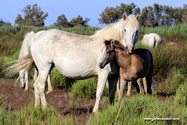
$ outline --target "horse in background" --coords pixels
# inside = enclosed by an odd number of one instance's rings
[[[34,40],[35,38],[40,36],[41,32],[42,33],[47,31],[40,31],[36,33],[35,33],[32,31],[28,33],[24,36],[24,38],[21,48],[19,56],[18,60],[19,59],[20,59],[27,56],[28,55],[30,50],[29,51],[30,46],[30,42]],[[18,85],[22,88],[25,88],[25,91],[29,90],[28,89],[28,84],[29,74],[29,70],[21,69],[23,70],[19,71],[19,77],[18,77],[20,80],[20,84]],[[50,79],[50,75],[48,75],[48,80],[47,78],[48,85],[48,89],[47,94],[53,91],[53,90]],[[35,66],[34,78],[33,76],[34,80],[35,82],[37,78],[37,72],[38,72],[36,67]]]
[[[120,79],[120,90],[118,99],[121,99],[123,96],[123,92],[126,85],[128,82],[128,89],[127,96],[130,96],[130,94],[132,82],[136,80],[140,89],[140,94],[144,93],[143,91],[143,87],[142,85],[144,85],[144,90],[146,94],[147,92],[150,94],[152,93],[151,86],[152,82],[153,66],[153,59],[152,55],[150,51],[146,49],[135,49],[132,54],[128,54],[128,53],[123,45],[119,41],[111,39],[112,40],[104,40],[105,46],[105,52],[103,52],[103,59],[100,61],[99,66],[102,70],[109,62],[116,60],[118,65],[119,65]]]
[[[161,43],[162,45],[163,40],[158,34],[154,33],[149,33],[151,34],[145,34],[141,42],[142,42],[142,44],[146,45],[152,48],[155,47],[157,48],[157,46],[158,48]]]
[[[141,42],[143,42],[141,43],[152,48],[154,47],[157,48],[161,46],[168,47],[168,48],[172,48],[176,49],[178,46],[178,44],[174,42],[165,40],[161,38],[158,34],[154,33],[149,33],[151,34],[145,34]]]
[[[101,99],[106,81],[108,80],[109,86],[109,93],[110,103],[112,103],[114,99],[115,95],[116,83],[119,76],[118,72],[119,68],[116,62],[110,62],[105,68],[101,69],[97,66],[100,60],[102,55],[101,51],[103,50],[104,44],[102,38],[113,39],[120,41],[124,45],[127,52],[132,53],[135,45],[137,41],[138,33],[140,26],[139,21],[140,17],[138,14],[137,16],[131,15],[127,17],[124,13],[122,18],[117,23],[110,24],[98,31],[94,34],[90,36],[82,35],[75,34],[55,29],[47,30],[46,32],[42,32],[39,37],[35,35],[30,43],[28,55],[15,61],[17,63],[11,66],[6,69],[7,72],[12,73],[18,72],[24,69],[25,71],[29,69],[34,63],[38,69],[39,74],[34,84],[35,98],[35,107],[41,103],[43,107],[47,107],[47,105],[44,91],[45,89],[45,84],[47,77],[50,73],[54,65],[60,73],[69,78],[78,80],[85,79],[93,77],[98,76],[98,80],[96,94],[96,99],[94,107],[92,112],[97,112],[98,110],[99,103]]]

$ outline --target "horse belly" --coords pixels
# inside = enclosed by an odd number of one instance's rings
[[[84,54],[80,51],[77,51],[77,52],[61,54],[60,53],[58,57],[55,56],[54,64],[56,68],[57,68],[60,73],[67,77],[74,79],[83,79],[92,77],[97,75],[96,69],[97,63],[93,55],[92,57],[88,52],[85,56],[85,51]]]

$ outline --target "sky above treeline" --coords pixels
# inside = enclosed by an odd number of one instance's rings
[[[71,19],[75,18],[79,15],[83,17],[83,19],[87,18],[91,18],[87,25],[98,27],[103,26],[102,24],[99,24],[98,18],[100,18],[100,14],[107,6],[109,7],[113,7],[120,6],[121,3],[129,4],[133,2],[138,7],[142,10],[145,7],[149,6],[153,6],[154,2],[160,5],[166,5],[174,7],[183,7],[183,4],[187,4],[187,0],[155,0],[157,1],[149,0],[0,0],[0,19],[1,19],[6,22],[10,22],[13,26],[16,18],[18,14],[22,14],[22,18],[24,16],[23,12],[21,10],[28,5],[32,5],[37,4],[39,8],[40,7],[42,11],[47,12],[48,12],[48,16],[45,21],[45,26],[54,25],[52,24],[56,22],[58,16],[62,14],[64,14],[69,22]]]

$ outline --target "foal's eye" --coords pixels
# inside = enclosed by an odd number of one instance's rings
[[[126,32],[126,29],[124,29],[124,32]]]

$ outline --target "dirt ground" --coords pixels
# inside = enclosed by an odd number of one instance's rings
[[[77,99],[72,96],[66,91],[59,89],[53,89],[55,90],[51,93],[46,95],[46,99],[48,104],[54,108],[54,110],[63,117],[71,117],[74,113],[75,117],[76,123],[84,124],[88,121],[90,116],[91,116],[93,107],[95,102],[95,99]],[[28,88],[31,90],[25,91],[24,89],[20,88],[18,84],[15,85],[15,79],[0,79],[0,97],[2,97],[4,103],[7,104],[7,108],[10,104],[13,111],[14,110],[19,110],[19,107],[29,104],[33,104],[34,106],[34,98],[33,87]],[[101,111],[103,107],[106,107],[110,104],[105,102],[105,103],[101,101],[100,105],[99,107]],[[164,96],[159,94],[158,99],[163,101],[167,98]],[[132,94],[134,94],[133,91]]]
[[[51,93],[46,95],[46,99],[48,104],[54,108],[59,115],[60,113],[62,117],[71,117],[71,115],[75,114],[75,117],[76,123],[83,123],[83,124],[87,122],[92,113],[92,111],[95,101],[95,99],[79,99],[73,98],[73,96],[66,91],[59,89],[53,89],[55,90]],[[20,107],[31,103],[32,105],[32,102],[34,106],[34,98],[33,87],[28,88],[31,90],[25,91],[24,89],[20,88],[18,84],[15,85],[15,79],[0,79],[0,97],[2,97],[4,103],[7,104],[7,108],[10,104],[12,110],[18,110],[19,108]],[[101,110],[104,106],[108,106],[107,105],[101,102],[99,107]]]

